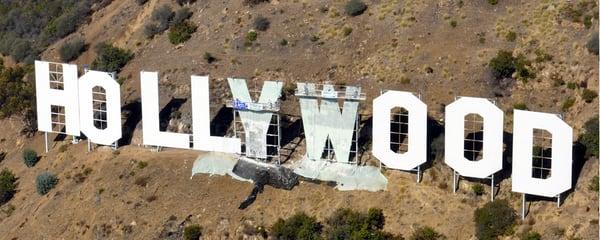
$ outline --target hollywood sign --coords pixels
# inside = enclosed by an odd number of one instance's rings
[[[122,138],[120,85],[106,72],[88,71],[79,78],[76,65],[35,61],[38,130],[45,132],[57,132],[53,127],[53,108],[58,106],[64,109],[64,134],[75,136],[85,135],[90,143],[110,145]],[[556,115],[531,111],[513,110],[512,191],[541,196],[554,197],[571,188],[573,129]],[[504,112],[486,98],[461,97],[445,108],[445,163],[461,176],[476,178],[487,178],[502,169]],[[411,170],[427,162],[427,105],[412,93],[400,91],[387,91],[373,100],[372,154],[390,169]],[[347,86],[344,92],[336,91],[332,85],[325,85],[319,90],[315,84],[297,83],[296,95],[299,99],[306,141],[306,155],[308,159],[320,160],[327,140],[331,142],[337,162],[349,162],[359,102],[365,99],[359,87]],[[161,131],[159,125],[158,73],[141,71],[142,132],[144,145],[232,153],[241,153],[241,138],[212,136],[210,130],[209,76],[191,76],[192,134]],[[273,111],[262,111],[269,108],[278,109],[272,105],[280,99],[283,83],[265,80],[259,101],[253,101],[244,79],[228,79],[235,100],[234,107],[241,110],[240,115],[246,134],[246,155],[264,156],[266,152],[266,138]],[[483,118],[482,159],[473,162],[464,156],[464,141],[465,117],[470,114],[477,114]],[[544,177],[533,176],[533,129],[547,130],[551,135],[551,166],[546,166],[551,173]],[[408,113],[408,149],[403,154],[390,149],[390,112],[395,108],[404,108]],[[103,129],[96,127],[94,116],[97,111],[94,96],[96,87],[101,87],[105,96],[102,111],[105,116]],[[338,105],[338,99],[343,99],[343,110]],[[49,66],[61,66],[60,70],[53,69]]]

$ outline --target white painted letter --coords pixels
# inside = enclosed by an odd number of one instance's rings
[[[512,168],[512,191],[529,194],[548,197],[554,197],[561,193],[570,189],[572,185],[572,149],[573,133],[572,128],[556,115],[552,114],[526,111],[518,110],[514,110],[513,148]],[[537,178],[532,176],[533,159],[533,129],[538,129],[545,130],[551,133],[551,138],[550,175],[547,179]]]
[[[92,71],[87,71],[79,80],[79,103],[82,104],[80,108],[81,131],[86,135],[91,142],[104,145],[110,145],[119,140],[122,136],[121,121],[120,85],[110,76],[106,72]],[[98,129],[94,123],[94,118],[95,110],[104,111],[101,109],[94,109],[94,95],[94,89],[97,85],[105,90],[106,108],[106,129]]]
[[[50,132],[57,132],[52,130],[51,105],[64,107],[66,134],[74,136],[80,136],[79,106],[78,101],[78,93],[77,66],[70,64],[53,64],[53,66],[62,66],[62,72],[58,72],[54,69],[50,70],[50,63],[43,61],[35,61],[36,94],[37,110],[37,123],[39,131]],[[54,85],[62,86],[62,90],[60,89],[51,88],[51,80]]]
[[[140,72],[141,82],[142,114],[143,145],[145,145],[170,147],[177,148],[189,149],[190,143],[190,139],[189,134],[166,132],[161,132],[159,126],[159,103],[158,80],[158,72]]]
[[[379,159],[382,163],[391,168],[405,170],[411,170],[427,161],[427,106],[418,98],[409,92],[397,91],[387,91],[387,92],[373,100],[373,126],[372,137],[373,155]],[[390,145],[390,119],[391,110],[396,107],[402,107],[408,111],[408,150],[404,153],[397,153],[391,150]]]
[[[239,138],[215,137],[210,134],[210,114],[209,101],[210,97],[209,92],[209,76],[192,76],[191,79],[192,102],[193,132],[193,142],[194,140],[193,148],[197,150],[208,151],[214,151],[230,153],[239,153],[241,150],[241,142]]]
[[[503,112],[487,99],[466,97],[462,97],[446,107],[445,142],[445,162],[461,175],[476,178],[485,178],[502,169],[503,131]],[[477,114],[483,118],[483,138],[482,159],[477,161],[470,161],[464,157],[464,143],[465,139],[464,132],[465,117],[469,114]]]

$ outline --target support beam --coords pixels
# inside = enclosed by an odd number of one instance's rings
[[[526,194],[523,194],[522,197],[522,204],[521,215],[521,219],[524,220],[526,216]]]
[[[47,153],[49,151],[48,136],[48,132],[44,132],[45,146],[45,152]]]

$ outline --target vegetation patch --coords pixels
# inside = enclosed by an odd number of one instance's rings
[[[22,152],[24,164],[28,167],[33,167],[37,163],[39,159],[36,151],[35,151],[31,149],[26,149]]]
[[[587,121],[584,125],[584,129],[583,133],[579,137],[579,142],[583,144],[586,148],[586,156],[592,156],[599,157],[599,147],[600,143],[599,138],[599,123],[598,116],[597,116]]]
[[[414,231],[411,235],[409,239],[410,240],[438,240],[445,239],[445,236],[437,232],[432,228],[427,226],[423,226],[415,229]]]
[[[16,185],[16,183],[17,179],[13,173],[9,170],[5,168],[0,173],[0,205],[3,205],[12,199],[12,198],[16,192],[17,183]]]
[[[197,27],[195,25],[188,21],[184,21],[184,22],[174,25],[170,30],[168,36],[170,42],[175,45],[180,44],[190,39],[192,34],[196,31]]]
[[[186,226],[184,229],[184,239],[187,240],[199,240],[202,234],[202,230],[201,226],[197,224],[193,224],[193,225]]]
[[[271,235],[276,239],[288,240],[297,239],[321,239],[322,225],[313,217],[311,217],[301,211],[286,219],[278,219],[275,223],[271,228]]]
[[[86,45],[83,39],[79,38],[77,38],[63,44],[59,49],[59,54],[62,62],[69,62],[76,59],[76,58],[80,56],[80,54],[84,52],[86,48]]]
[[[46,171],[37,176],[36,181],[36,187],[38,194],[43,195],[45,195],[51,191],[58,183],[58,179],[55,174]]]
[[[119,48],[107,43],[101,43],[96,46],[96,52],[98,56],[96,58],[92,63],[91,68],[95,70],[107,72],[119,72],[134,56],[131,51]]]
[[[499,199],[492,202],[488,202],[482,207],[475,210],[474,215],[474,220],[476,227],[476,235],[478,239],[495,239],[500,236],[510,234],[515,223],[516,218],[516,214],[507,201],[502,199]]]
[[[359,0],[351,0],[347,2],[345,6],[345,13],[350,16],[357,16],[363,14],[367,9],[367,5],[363,2]]]
[[[591,103],[598,95],[598,93],[596,91],[588,89],[583,89],[581,96],[583,100],[587,103]]]
[[[254,27],[256,30],[263,31],[267,31],[270,26],[270,21],[266,18],[262,16],[258,16],[255,20],[254,23]]]

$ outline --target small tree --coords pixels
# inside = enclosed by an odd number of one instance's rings
[[[101,71],[110,72],[117,72],[121,70],[134,56],[132,52],[128,50],[122,49],[106,43],[101,43],[96,46],[96,51],[98,55],[91,65],[92,69]]]
[[[412,240],[438,240],[445,239],[445,236],[437,232],[432,228],[427,226],[416,228],[410,237],[409,239]]]
[[[37,152],[31,149],[25,149],[23,152],[23,158],[24,162],[27,167],[33,167],[38,161],[38,157]]]
[[[184,239],[187,240],[199,240],[202,234],[202,228],[198,224],[194,224],[192,225],[186,226],[184,229]]]
[[[492,58],[489,64],[492,71],[493,76],[498,79],[507,78],[511,77],[514,72],[515,72],[514,59],[511,52],[502,50],[497,53],[496,57]]]
[[[598,93],[596,91],[588,89],[583,89],[581,96],[583,100],[587,103],[591,103],[598,95]]]
[[[190,39],[192,34],[196,31],[197,27],[190,22],[188,21],[184,21],[184,22],[174,25],[170,30],[168,36],[170,42],[175,45],[180,44]]]
[[[55,175],[51,173],[46,171],[37,176],[36,181],[36,185],[37,191],[40,195],[44,195],[51,191],[58,183],[58,179]]]
[[[483,195],[485,191],[484,192],[484,188],[482,184],[477,183],[474,185],[472,185],[472,190],[475,195],[479,196]]]
[[[60,57],[63,62],[68,62],[76,59],[85,49],[86,44],[85,43],[82,38],[77,38],[63,44],[59,49],[59,53]]]
[[[286,240],[305,239],[309,240],[313,240],[322,239],[320,235],[322,228],[321,224],[317,222],[316,218],[308,216],[306,213],[301,212],[295,214],[287,219],[278,219],[275,223],[271,228],[271,234],[275,239]]]
[[[586,148],[586,156],[594,156],[599,157],[599,146],[600,142],[599,137],[599,121],[597,116],[588,120],[584,125],[584,131],[579,137],[579,142],[583,144]]]
[[[590,53],[597,55],[599,54],[599,33],[597,32],[595,32],[592,36],[590,40],[587,42],[586,47]]]
[[[266,31],[270,26],[270,21],[266,18],[262,16],[259,16],[255,19],[254,24],[255,29],[256,29],[260,31]]]
[[[476,227],[476,235],[478,239],[495,239],[500,236],[510,232],[515,224],[516,214],[509,204],[508,201],[499,199],[492,202],[488,202],[482,207],[475,210],[474,215],[474,220]]]
[[[352,16],[356,16],[360,15],[366,11],[367,7],[367,5],[363,2],[359,0],[351,0],[347,2],[345,6],[345,10],[346,14]]]
[[[12,199],[12,198],[16,192],[16,188],[17,184],[16,183],[17,179],[11,171],[7,169],[3,169],[0,173],[0,205],[2,205],[8,202],[8,201]]]

